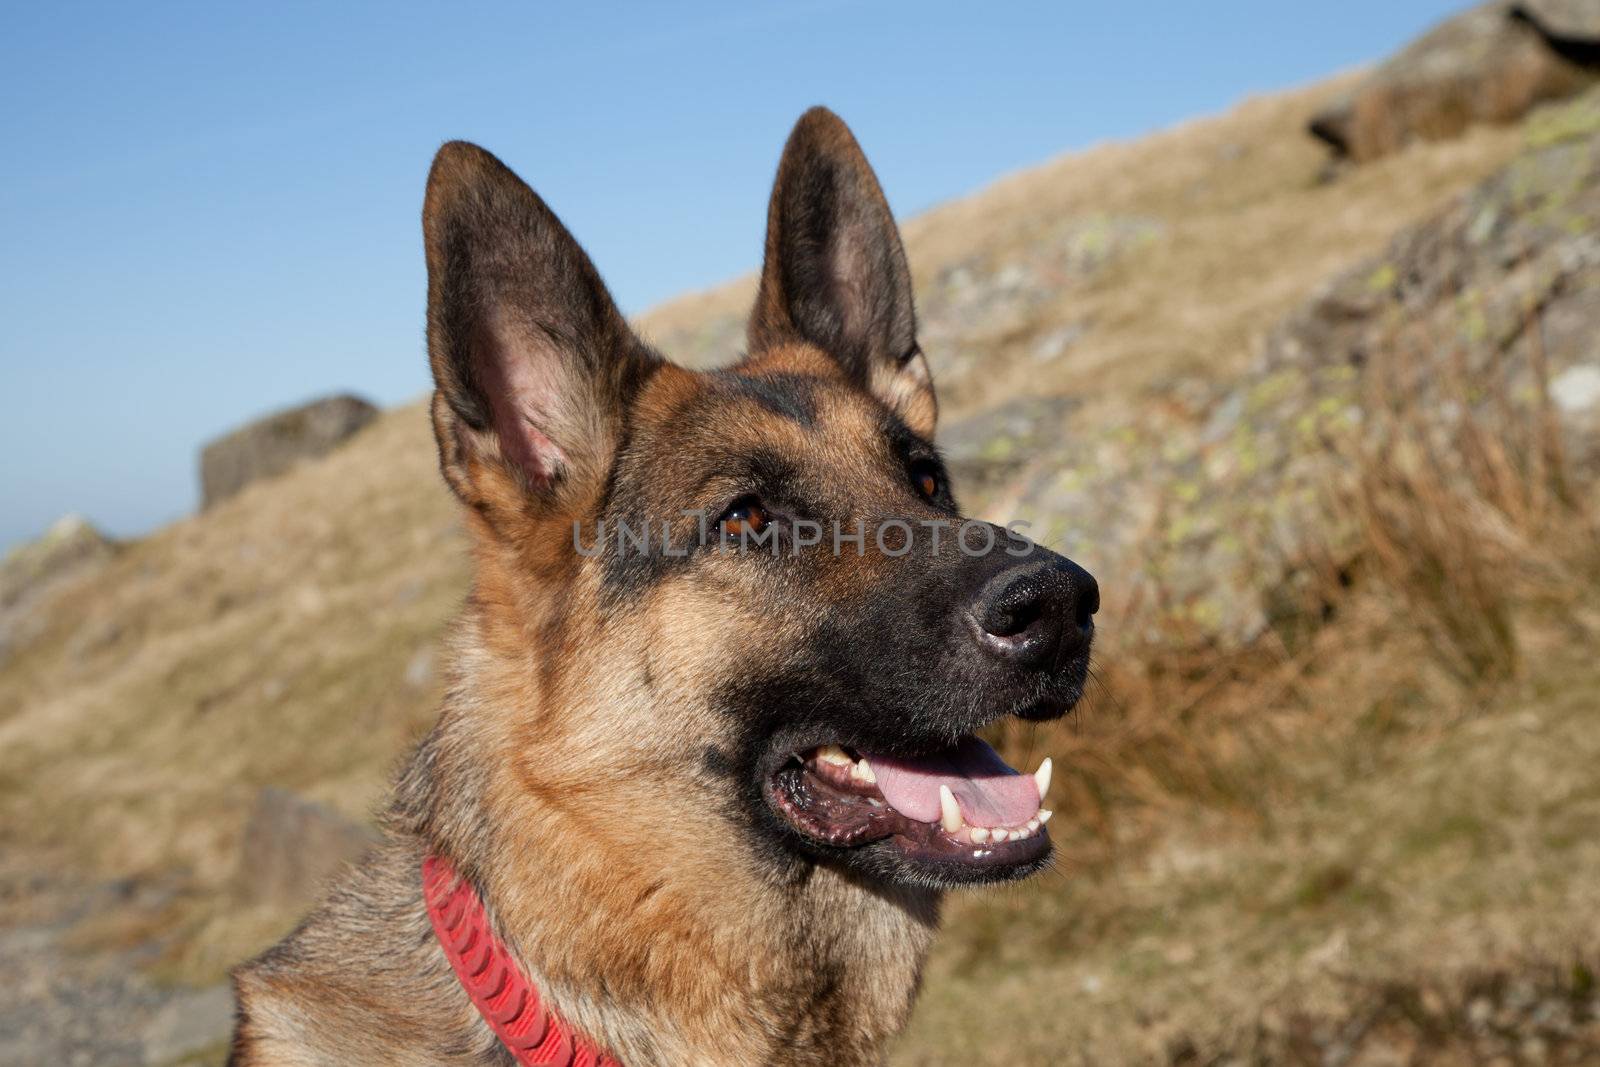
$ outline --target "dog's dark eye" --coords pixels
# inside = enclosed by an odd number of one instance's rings
[[[925,460],[920,460],[912,464],[911,473],[913,485],[925,498],[931,501],[937,498],[942,484],[940,473],[934,464]]]
[[[752,496],[745,496],[735,501],[719,519],[719,526],[727,536],[738,537],[759,535],[765,530],[770,520],[769,514],[758,498]]]

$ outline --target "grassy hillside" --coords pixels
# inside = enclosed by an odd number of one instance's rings
[[[1600,880],[1597,667],[1578,650],[1595,618],[1589,518],[1576,509],[1529,514],[1508,532],[1549,546],[1563,592],[1506,582],[1506,612],[1527,653],[1503,677],[1462,679],[1439,660],[1402,572],[1328,575],[1344,598],[1298,630],[1221,643],[1175,634],[1150,607],[1160,588],[1138,572],[1177,542],[1172,521],[1127,524],[1118,556],[1072,512],[1070,491],[1038,504],[1107,590],[1098,692],[1071,722],[1042,730],[1008,728],[1005,745],[1057,756],[1059,869],[1027,886],[957,899],[900,1063],[1407,1062],[1405,1049],[1438,1046],[1441,1064],[1573,1049],[1596,1049],[1592,961]],[[65,870],[176,887],[158,908],[95,915],[81,943],[142,945],[161,980],[203,985],[284,930],[295,915],[232,894],[241,831],[259,787],[277,784],[361,818],[381,799],[392,765],[430,720],[438,698],[437,638],[463,596],[468,572],[457,517],[437,473],[423,407],[395,409],[336,453],[160,531],[49,593],[0,651],[0,847]],[[1343,81],[1243,103],[1227,114],[1057,159],[906,223],[925,336],[951,442],[1023,398],[1060,405],[1072,441],[1045,432],[1024,458],[1057,478],[1089,480],[1145,447],[1162,498],[1209,491],[1159,439],[1163,426],[1203,435],[1224,392],[1251,373],[1269,331],[1322,285],[1529,148],[1526,128],[1479,129],[1456,141],[1417,146],[1328,182],[1303,122]],[[658,308],[641,325],[672,356],[701,365],[735,356],[752,283],[747,279]],[[1001,519],[1034,499],[984,433],[970,456],[969,507]],[[1383,486],[1364,531],[1377,537],[1408,487]],[[1246,409],[1277,419],[1260,386]]]

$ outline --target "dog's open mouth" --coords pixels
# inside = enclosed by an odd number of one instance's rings
[[[989,745],[970,734],[951,748],[911,758],[872,755],[829,744],[795,755],[769,779],[768,796],[775,810],[802,835],[819,844],[845,849],[885,841],[910,859],[998,867],[1034,862],[1050,850],[1045,824],[1053,813],[1040,807],[1049,783],[1050,761],[1045,760],[1034,775],[1023,775],[1005,763]]]

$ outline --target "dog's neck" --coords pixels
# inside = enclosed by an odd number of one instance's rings
[[[742,836],[750,831],[709,810],[699,819],[635,793],[626,777],[550,784],[513,773],[515,751],[538,739],[508,735],[504,724],[518,718],[489,703],[516,697],[493,656],[457,662],[460,684],[402,782],[399,807],[403,827],[448,856],[479,885],[502,938],[558,1014],[614,1051],[625,1065],[878,1064],[909,1015],[940,909],[938,892],[873,886],[830,867],[799,863],[774,868]]]

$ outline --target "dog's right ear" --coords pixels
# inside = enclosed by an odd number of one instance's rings
[[[452,141],[439,150],[429,176],[423,214],[428,279],[428,347],[435,383],[433,418],[444,476],[459,497],[490,519],[578,514],[602,488],[620,438],[628,399],[659,360],[631,331],[586,254],[546,204],[503,163],[476,145]]]

